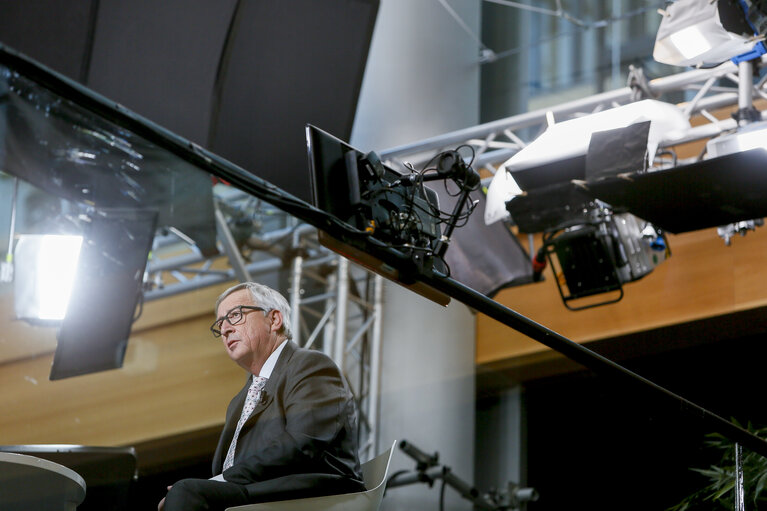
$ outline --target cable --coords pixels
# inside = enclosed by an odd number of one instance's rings
[[[135,323],[141,316],[143,312],[144,296],[143,290],[139,290],[138,293],[138,299],[137,297],[138,305],[138,309],[136,313],[132,319],[132,323]]]
[[[638,8],[618,16],[606,18],[599,20],[588,22],[569,16],[562,10],[563,16],[556,11],[545,9],[540,9],[540,14],[560,17],[567,20],[575,25],[574,29],[562,31],[550,37],[542,38],[530,44],[518,46],[513,48],[494,53],[494,61],[527,51],[532,48],[540,46],[577,33],[596,28],[604,28],[613,23],[656,10],[666,5],[665,1],[651,4],[645,7]],[[506,2],[506,0],[484,0],[484,1],[532,11],[539,9],[526,5],[513,2]],[[577,24],[574,20],[581,21]]]
[[[451,269],[449,265],[443,256],[437,256],[437,260],[439,260],[442,264],[444,266],[445,272],[444,274],[440,275],[440,277],[445,278],[450,278],[451,276]]]
[[[417,204],[412,200],[410,196],[396,189],[387,189],[377,190],[369,196],[371,200],[381,194],[391,193],[397,195],[410,203],[415,208],[421,211],[440,222],[444,222],[448,221],[450,217],[448,213],[438,210],[438,214],[428,210]]]
[[[476,152],[474,148],[474,147],[468,144],[462,144],[457,147],[456,146],[455,152],[459,154],[460,156],[460,149],[465,147],[471,150],[472,155],[470,160],[468,164],[466,164],[470,167],[472,166],[476,157]]]
[[[454,9],[444,0],[438,0],[443,7],[454,19],[465,32],[473,39],[477,42],[481,50],[491,51],[480,39],[471,29],[460,17]]]
[[[439,511],[444,511],[444,502],[445,494],[446,480],[442,478],[441,488],[440,486],[439,507]]]
[[[407,470],[402,469],[404,470],[399,470],[395,472],[387,479],[386,484],[384,488],[384,497],[386,494],[386,492],[390,486],[390,483],[393,481],[399,476],[403,474],[411,472]]]

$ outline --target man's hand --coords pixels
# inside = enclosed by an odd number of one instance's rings
[[[159,502],[158,507],[158,511],[162,511],[164,510],[165,502],[165,497]],[[171,486],[168,486],[167,488],[168,492],[172,487],[172,484]]]

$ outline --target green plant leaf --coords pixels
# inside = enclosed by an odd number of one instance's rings
[[[733,481],[726,484],[718,491],[709,497],[710,500],[717,500],[723,497],[724,495],[733,490],[735,485]]]
[[[761,475],[760,475],[756,481],[756,485],[754,491],[753,500],[755,503],[758,501],[758,497],[762,492],[767,481],[767,471],[762,471]]]
[[[720,460],[718,464],[711,465],[707,468],[689,468],[707,479],[707,483],[703,487],[668,509],[668,511],[691,511],[700,509],[708,511],[712,509],[712,504],[727,510],[732,508],[733,493],[735,486],[735,443],[728,438],[718,433],[711,433],[704,436],[703,445],[720,452]],[[754,503],[763,501],[767,501],[767,459],[759,454],[744,450],[741,462],[743,471],[745,493],[752,498]],[[767,426],[758,428],[749,422],[744,429],[761,438],[767,438]],[[744,427],[733,417],[732,422],[740,427]]]

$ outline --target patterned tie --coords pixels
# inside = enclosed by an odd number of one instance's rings
[[[239,420],[233,437],[226,457],[223,466],[223,470],[230,468],[233,464],[233,460],[235,452],[237,440],[241,429],[244,424],[253,412],[262,390],[267,382],[267,378],[257,376],[253,376],[253,380],[247,394],[240,419]]]

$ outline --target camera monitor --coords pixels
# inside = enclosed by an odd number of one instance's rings
[[[312,190],[313,205],[341,221],[348,230],[338,229],[331,233],[319,231],[320,242],[328,248],[385,277],[396,282],[441,305],[448,305],[449,296],[415,279],[418,273],[431,270],[432,263],[438,268],[439,262],[431,259],[430,252],[440,235],[437,195],[431,189],[407,184],[402,174],[382,164],[373,153],[365,154],[333,136],[312,125],[307,125],[306,131]]]

